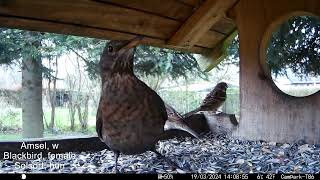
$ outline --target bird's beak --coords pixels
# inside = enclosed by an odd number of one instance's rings
[[[127,51],[127,50],[132,48],[136,46],[141,43],[141,42],[143,38],[143,36],[138,36],[129,41],[129,43],[128,43],[121,48],[118,52],[120,53],[118,54],[121,54]]]

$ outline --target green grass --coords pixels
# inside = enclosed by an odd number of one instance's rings
[[[96,135],[95,133],[95,129],[92,127],[91,127],[87,129],[89,129],[89,130],[84,132],[82,131],[66,132],[58,134],[49,132],[50,131],[45,131],[44,133],[44,137],[47,138],[59,138],[71,136],[73,137],[77,136],[92,135]],[[21,132],[15,132],[17,133],[0,134],[0,141],[3,140],[7,141],[22,140],[24,139]]]
[[[56,108],[55,119],[55,127],[60,130],[63,131],[68,131],[70,130],[70,126],[71,124],[69,116],[69,112],[67,108],[62,108],[58,107],[60,108]],[[96,112],[96,110],[92,108],[89,109],[88,120],[89,120],[88,123],[89,126],[95,126]],[[44,109],[44,117],[47,123],[49,123],[51,118],[51,111],[50,109],[46,109],[45,111]],[[80,123],[78,120],[78,113],[76,113],[75,116],[75,123],[76,129],[80,129]]]
[[[21,114],[22,112],[20,108],[1,108],[0,113],[0,127],[6,127],[15,128],[13,129],[21,128]]]
[[[45,128],[44,137],[54,137],[59,136],[64,137],[69,136],[96,135],[95,126],[95,120],[96,110],[92,108],[89,109],[88,120],[88,127],[86,130],[82,130],[79,122],[77,112],[75,115],[75,131],[71,131],[70,128],[69,112],[67,108],[57,107],[55,115],[55,127],[54,132]],[[21,108],[3,108],[0,112],[0,140],[17,140],[22,139],[22,112]],[[44,120],[48,123],[50,122],[51,114],[51,109],[44,109]]]
[[[0,134],[0,140],[7,140],[5,141],[9,140],[7,141],[12,140],[18,140],[22,139],[22,135],[20,134]]]

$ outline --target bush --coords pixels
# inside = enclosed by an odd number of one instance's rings
[[[13,108],[5,108],[0,111],[0,130],[4,132],[11,131],[17,131],[21,130],[21,109]]]

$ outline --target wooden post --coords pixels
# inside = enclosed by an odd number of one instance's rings
[[[263,0],[259,1],[253,0],[240,0],[234,9],[237,27],[238,27],[240,43],[240,73],[241,111],[239,129],[233,134],[237,137],[254,140],[261,140],[281,142],[295,142],[299,140],[303,140],[309,143],[320,143],[320,92],[304,98],[297,98],[291,97],[283,93],[274,86],[273,82],[263,77],[264,73],[260,65],[260,50],[261,40],[269,26],[280,18],[295,12],[307,12],[320,16],[320,1],[316,0],[301,1],[281,0]]]

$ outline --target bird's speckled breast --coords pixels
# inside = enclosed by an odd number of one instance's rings
[[[120,151],[121,153],[128,154],[136,154],[144,152],[151,149],[158,140],[163,131],[166,118],[163,115],[163,111],[165,111],[165,107],[161,105],[162,100],[155,96],[153,91],[142,82],[135,77],[122,75],[118,75],[107,81],[103,84],[101,105],[103,106],[102,111],[103,130],[102,132],[104,141],[111,149]]]

